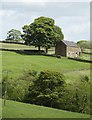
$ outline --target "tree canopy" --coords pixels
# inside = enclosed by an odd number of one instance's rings
[[[78,46],[82,49],[92,49],[92,42],[90,41],[85,40],[81,40],[77,42]]]
[[[44,16],[40,17],[34,20],[34,22],[29,25],[25,25],[23,26],[23,30],[24,34],[22,36],[23,39],[25,40],[26,44],[30,44],[31,42],[36,48],[37,46],[39,51],[40,49],[40,47],[44,47],[46,50],[47,53],[47,50],[51,47],[55,45],[56,41],[61,40],[65,37],[64,36],[62,32],[61,28],[59,28],[59,27],[55,25],[55,23],[54,19],[46,17],[42,17]]]
[[[22,39],[21,36],[21,32],[20,31],[15,29],[10,29],[12,30],[8,31],[6,40],[9,41],[16,42],[21,40]]]
[[[64,89],[66,83],[65,82],[64,75],[60,73],[56,72],[48,71],[41,71],[37,78],[38,79],[33,80],[33,84],[30,86],[29,87],[28,91],[29,89],[29,91],[26,96],[25,101],[28,102],[37,104],[47,106],[54,107],[58,107],[59,103],[58,105],[58,100],[61,96],[62,92]]]

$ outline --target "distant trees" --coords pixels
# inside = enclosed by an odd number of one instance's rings
[[[83,50],[84,49],[92,49],[92,41],[82,40],[81,40],[77,42],[78,46]]]
[[[61,28],[60,28],[57,26],[55,26],[55,22],[54,19],[46,17],[42,17],[44,16],[40,17],[34,20],[34,22],[29,25],[27,25],[23,26],[23,30],[24,34],[22,36],[23,39],[25,40],[26,44],[30,44],[31,42],[36,48],[37,46],[39,51],[40,49],[40,47],[44,47],[46,50],[47,53],[48,51],[48,49],[53,46],[54,46],[57,40],[61,40],[65,37],[64,36],[62,32]]]
[[[20,31],[15,29],[10,29],[12,30],[8,31],[6,41],[18,42],[18,41],[22,40],[21,36],[21,32]]]

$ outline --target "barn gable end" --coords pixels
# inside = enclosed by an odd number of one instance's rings
[[[77,45],[77,44],[72,41],[64,41],[66,40],[57,42],[55,50],[55,54],[58,55],[59,55],[67,57],[78,57],[80,54],[81,50]]]

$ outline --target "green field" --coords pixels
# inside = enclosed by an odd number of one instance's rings
[[[78,77],[78,74],[76,73],[80,73],[81,75],[81,72],[85,74],[85,73],[89,75],[90,75],[90,70],[89,72],[90,64],[88,63],[80,62],[72,60],[70,60],[66,58],[62,58],[60,59],[55,57],[51,57],[39,55],[22,55],[14,52],[4,51],[2,53],[2,66],[3,74],[6,70],[10,71],[9,76],[13,79],[17,78],[18,77],[23,74],[24,71],[26,70],[26,71],[30,69],[30,70],[34,70],[38,71],[45,70],[57,71],[61,73],[65,73],[70,79],[74,77],[75,80],[75,77]]]
[[[4,107],[2,102],[3,109],[2,107],[2,114],[3,112],[2,117],[5,118],[89,118],[90,116],[91,115],[77,113],[65,111],[64,110],[60,110],[47,107],[40,106],[29,104],[28,104],[17,102],[7,100],[6,102],[6,106]]]
[[[92,60],[92,54],[88,54],[82,53],[80,57],[81,59],[88,60]]]
[[[4,43],[0,43],[0,48],[8,49],[21,50],[38,50],[38,48],[33,46],[24,45],[20,44],[16,44]],[[48,54],[55,54],[55,48],[53,47],[48,50]],[[41,48],[41,50],[46,50],[43,48]]]
[[[90,64],[88,63],[71,60],[67,58],[64,57],[60,58],[53,57],[40,55],[25,55],[14,52],[6,51],[0,51],[0,57],[2,58],[0,62],[1,64],[2,62],[2,72],[4,76],[6,75],[6,71],[9,71],[8,78],[10,80],[16,80],[23,75],[24,72],[30,70],[34,70],[39,72],[45,70],[56,71],[64,74],[65,75],[65,79],[67,83],[72,83],[76,85],[75,83],[78,83],[80,80],[81,76],[86,75],[90,77]],[[85,118],[89,117],[89,115],[76,113],[55,109],[50,108],[41,106],[32,105],[10,101],[7,100],[6,105],[6,107],[3,106],[3,117],[10,118],[14,117],[21,118]],[[8,49],[15,49],[17,50],[22,49],[20,50],[26,49],[30,49],[30,47],[29,46],[13,44],[5,44],[7,43],[3,44],[3,48]],[[49,53],[51,54],[53,50],[53,47]],[[32,50],[37,48],[31,47],[31,51]],[[74,87],[73,85],[72,87]]]
[[[32,47],[25,45],[20,44],[16,44],[4,43],[0,43],[0,48],[11,49],[19,50],[26,49],[37,49],[33,46],[30,46]]]

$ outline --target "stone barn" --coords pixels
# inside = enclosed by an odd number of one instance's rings
[[[55,52],[56,55],[59,55],[67,57],[78,57],[80,55],[81,51],[81,50],[77,45],[75,42],[71,41],[68,41],[62,40],[56,43]]]

